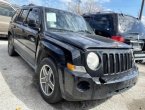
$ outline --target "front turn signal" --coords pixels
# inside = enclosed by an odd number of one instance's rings
[[[69,70],[74,71],[75,69],[75,65],[68,63],[67,62],[67,67]]]

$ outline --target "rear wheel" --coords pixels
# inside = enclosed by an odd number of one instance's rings
[[[56,103],[60,101],[61,99],[61,95],[59,83],[59,78],[58,74],[57,69],[54,62],[50,59],[48,58],[46,58],[42,60],[39,67],[38,68],[39,82],[39,86],[40,92],[43,98],[49,103]]]
[[[8,54],[11,56],[16,56],[18,54],[15,52],[13,39],[12,35],[9,35],[8,38]]]

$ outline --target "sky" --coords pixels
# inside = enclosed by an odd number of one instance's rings
[[[139,14],[139,13],[141,6],[142,0],[110,0],[110,2],[104,3],[103,6],[114,11],[124,13],[135,16],[136,18]],[[143,13],[144,14],[145,16],[145,13]]]
[[[139,12],[141,5],[142,0],[95,0],[98,4],[102,6],[104,9],[113,11],[118,12],[119,12],[131,15],[137,17],[138,17],[139,13]],[[29,3],[33,3],[35,4],[47,6],[51,7],[65,10],[66,8],[66,2],[69,2],[73,0],[9,0],[13,3],[20,5],[25,5]],[[88,1],[86,0],[80,0],[83,2]],[[145,15],[145,10],[143,13],[144,17]]]

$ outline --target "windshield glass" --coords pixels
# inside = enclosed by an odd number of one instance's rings
[[[141,23],[142,22],[137,19],[130,16],[123,15],[119,15],[118,21],[119,25],[119,31],[122,33],[129,33],[127,34],[132,33],[140,33],[138,34],[142,33],[145,33],[145,28],[143,24]]]
[[[46,22],[47,30],[51,29],[58,30],[70,31],[77,32],[82,32],[93,33],[92,29],[90,27],[83,18],[83,17],[67,12],[55,10],[48,9],[50,10],[46,10]]]

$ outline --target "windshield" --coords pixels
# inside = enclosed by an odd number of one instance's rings
[[[83,17],[67,12],[55,10],[48,9],[50,10],[46,10],[46,22],[47,30],[53,29],[56,30],[72,31],[75,32],[82,32],[93,33],[92,29],[90,27],[83,18]]]
[[[137,19],[130,16],[123,15],[119,15],[118,21],[119,25],[119,31],[122,33],[129,33],[127,34],[131,33],[135,33],[142,34],[140,33],[144,34],[145,32],[145,28],[142,23],[142,22]]]

